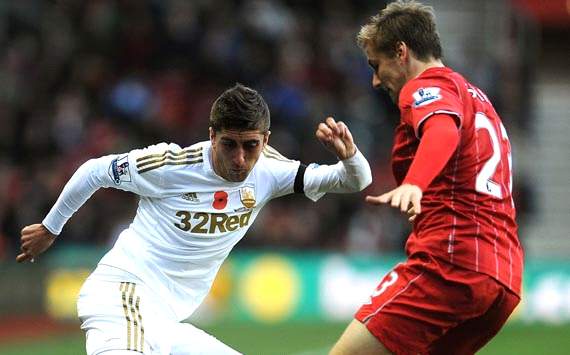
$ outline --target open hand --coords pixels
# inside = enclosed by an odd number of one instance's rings
[[[354,143],[353,138],[347,126],[341,121],[336,122],[332,117],[327,117],[325,122],[320,123],[315,134],[317,138],[325,147],[331,151],[341,160],[347,159],[353,156],[356,152],[356,147]]]
[[[34,258],[35,258],[49,248],[54,241],[56,236],[51,233],[41,224],[33,224],[23,228],[21,232],[21,253],[16,257],[16,261],[20,263],[28,260],[33,262]]]
[[[402,212],[407,213],[409,217],[408,220],[413,221],[421,212],[421,199],[423,195],[422,191],[418,186],[410,184],[403,184],[395,189],[383,194],[379,196],[367,196],[365,200],[370,204],[377,205],[390,203],[392,207],[400,209]]]

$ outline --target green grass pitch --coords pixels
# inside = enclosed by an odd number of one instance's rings
[[[203,328],[207,331],[245,354],[258,355],[318,355],[325,354],[345,327],[345,323],[312,324],[294,323],[273,326],[250,324],[229,324]],[[512,325],[503,329],[501,333],[478,354],[485,355],[512,354],[523,355],[528,354],[555,355],[570,354],[570,325],[556,326],[535,325],[531,326]],[[72,355],[85,354],[82,333],[76,333],[69,335],[45,339],[25,339],[7,344],[0,344],[0,355]]]

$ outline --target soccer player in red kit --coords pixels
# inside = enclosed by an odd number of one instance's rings
[[[357,312],[353,320],[332,350],[330,354],[472,354],[482,347],[499,331],[520,300],[523,263],[523,252],[518,239],[512,193],[511,149],[505,128],[487,96],[479,89],[442,63],[442,51],[432,8],[413,1],[399,1],[390,4],[360,29],[357,39],[373,70],[373,86],[387,91],[400,108],[401,118],[396,130],[392,155],[392,170],[399,187],[380,196],[368,196],[366,201],[372,204],[389,204],[408,215],[414,226],[406,245],[407,261],[398,265],[383,278],[366,303]]]

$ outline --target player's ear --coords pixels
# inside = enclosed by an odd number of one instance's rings
[[[268,143],[269,137],[271,133],[272,132],[268,130],[265,134],[264,132],[263,144],[264,148]]]
[[[399,41],[396,46],[396,56],[400,61],[402,63],[406,62],[408,58],[409,54],[409,49],[404,41]]]
[[[216,136],[215,130],[211,127],[209,127],[209,137],[212,145],[216,144],[215,143],[215,134]]]

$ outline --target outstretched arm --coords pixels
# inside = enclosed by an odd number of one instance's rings
[[[366,202],[376,205],[389,203],[392,207],[400,209],[403,213],[408,213],[410,221],[413,221],[417,215],[421,213],[421,200],[423,196],[423,192],[430,185],[433,180],[443,169],[453,154],[459,143],[459,133],[455,119],[451,116],[442,114],[433,116],[426,121],[423,128],[423,135],[418,148],[416,155],[402,184],[395,189],[378,196],[366,196]]]
[[[113,158],[112,156],[105,156],[105,157],[89,160],[80,166],[65,186],[57,201],[42,222],[46,229],[54,235],[59,235],[63,227],[69,218],[101,187],[105,187],[110,186],[107,175],[107,169]]]
[[[201,147],[194,149],[183,149],[175,144],[160,143],[146,148],[133,150],[127,154],[109,155],[87,161],[77,170],[65,186],[57,201],[41,223],[25,227],[22,231],[21,241],[23,253],[18,257],[18,261],[30,260],[47,249],[53,242],[56,236],[60,234],[63,227],[69,218],[101,187],[112,187],[137,194],[142,196],[155,197],[163,196],[164,186],[172,186],[164,179],[169,168],[176,169],[179,165],[170,164],[175,158],[177,163],[191,164],[202,157],[195,154],[201,151]]]
[[[67,221],[87,200],[93,193],[101,187],[108,185],[104,180],[109,163],[112,161],[113,156],[108,156],[89,160],[78,169],[67,183],[57,201],[41,224],[34,224],[24,227],[21,232],[21,249],[22,253],[18,255],[16,259],[18,262],[31,261],[50,247],[60,233],[64,225]]]

